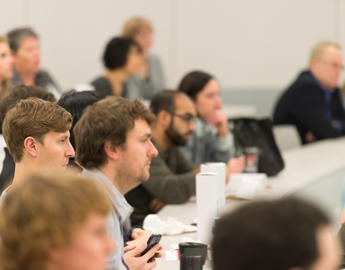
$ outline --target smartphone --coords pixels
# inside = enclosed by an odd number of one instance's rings
[[[143,252],[141,253],[141,257],[142,256],[148,252],[153,246],[159,243],[161,239],[161,235],[159,234],[152,234],[148,240],[147,242],[147,246]]]

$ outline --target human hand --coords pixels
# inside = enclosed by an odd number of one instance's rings
[[[229,159],[226,169],[226,183],[227,185],[230,180],[230,175],[233,173],[242,173],[244,169],[245,165],[245,160],[243,156],[239,156],[241,157],[233,158]]]
[[[305,141],[309,143],[313,142],[317,139],[316,138],[312,132],[310,131],[308,131],[305,136]]]
[[[151,233],[142,229],[138,228],[134,228],[132,232],[131,237],[133,239],[132,241],[128,241],[127,244],[137,245],[142,243],[146,243],[149,238],[151,235]]]
[[[211,125],[212,125],[217,129],[218,133],[218,137],[222,138],[223,137],[229,133],[227,117],[223,110],[219,110],[209,115],[207,119]]]
[[[157,264],[156,262],[156,258],[159,258],[163,256],[159,253],[157,253],[158,251],[162,249],[161,244],[157,244],[150,249],[146,254],[142,255],[141,254],[145,249],[147,245],[148,244],[142,244],[138,246],[130,245],[129,245],[124,248],[124,254],[123,258],[130,270],[149,270],[155,268]]]

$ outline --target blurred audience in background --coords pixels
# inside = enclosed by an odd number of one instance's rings
[[[151,100],[154,94],[164,89],[165,85],[165,77],[159,57],[149,52],[154,42],[153,31],[153,26],[146,18],[138,16],[139,17],[133,17],[127,20],[124,25],[122,31],[122,36],[135,40],[141,47],[143,54],[143,62],[137,74],[131,76],[127,79],[128,95],[129,98],[141,98]]]
[[[345,111],[341,99],[338,86],[339,80],[341,73],[344,68],[343,62],[343,58],[340,45],[329,41],[317,43],[311,52],[308,70],[301,72],[297,78],[280,97],[275,107],[273,117],[274,125],[292,124],[296,127],[303,143],[308,143],[323,139],[337,137],[345,135]]]
[[[9,45],[8,40],[4,37],[0,36],[0,100],[1,100],[9,93],[10,89],[10,83],[13,73],[13,59]]]
[[[114,37],[106,45],[103,55],[103,63],[106,69],[105,73],[92,81],[91,84],[97,92],[104,96],[114,95],[119,96],[128,97],[129,93],[126,82],[128,76],[135,74],[138,72],[143,60],[141,47],[136,42],[129,38],[118,37]]]
[[[52,92],[57,99],[61,96],[61,90],[48,72],[41,69],[41,52],[39,36],[33,29],[26,27],[24,28],[17,28],[8,32],[7,35],[14,59],[14,73],[12,79],[12,84],[14,85],[23,84],[31,86],[35,85],[40,86],[48,91]]]
[[[243,171],[244,167],[244,157],[231,158],[231,151],[235,152],[234,147],[233,138],[229,131],[227,115],[223,111],[219,85],[215,77],[210,74],[203,71],[191,71],[185,75],[179,83],[178,90],[186,94],[194,101],[198,116],[195,123],[195,130],[186,144],[180,148],[186,156],[193,162],[195,166],[200,166],[200,164],[207,162],[223,162],[228,163],[229,171],[233,173],[239,173]]]

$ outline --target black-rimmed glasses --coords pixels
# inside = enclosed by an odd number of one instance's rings
[[[196,118],[197,117],[193,115],[188,113],[186,114],[177,114],[173,112],[168,112],[173,116],[175,116],[189,123],[189,124],[194,123],[195,123]]]

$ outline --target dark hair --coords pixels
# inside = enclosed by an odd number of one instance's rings
[[[178,87],[178,90],[185,93],[187,95],[193,100],[195,101],[198,94],[205,86],[210,80],[214,78],[212,75],[202,71],[194,71],[187,73],[182,79]]]
[[[119,97],[110,96],[95,103],[87,107],[79,120],[76,124],[73,130],[75,138],[76,148],[76,158],[82,166],[88,169],[98,167],[106,163],[107,157],[104,148],[105,142],[110,141],[115,146],[123,146],[126,142],[128,132],[134,128],[135,120],[142,119],[150,125],[155,121],[155,117],[145,105],[140,101],[136,99],[132,100]]]
[[[94,91],[84,91],[78,92],[75,90],[70,90],[62,95],[58,102],[58,104],[67,110],[72,115],[73,119],[73,121],[70,134],[70,140],[73,147],[75,148],[75,141],[73,131],[73,129],[75,125],[80,118],[85,108],[90,105],[98,101],[103,98],[101,95]]]
[[[161,110],[171,112],[175,112],[175,102],[176,96],[182,94],[177,91],[173,90],[163,90],[154,95],[151,101],[150,108],[153,113],[157,116]]]
[[[318,246],[316,236],[317,230],[322,226],[330,225],[330,221],[326,215],[319,209],[311,203],[295,198],[287,198],[278,200],[257,202],[248,204],[225,216],[218,221],[214,238],[212,243],[214,270],[249,270],[254,269],[277,270],[285,270],[294,267],[302,267],[306,269],[316,261],[319,256]]]
[[[55,102],[56,100],[53,94],[38,86],[37,86],[16,85],[18,86],[13,87],[13,88],[5,98],[1,100],[0,105],[0,119],[1,123],[2,123],[8,110],[15,106],[18,101],[32,97],[36,97],[47,101]]]
[[[142,51],[139,45],[133,40],[129,38],[117,37],[113,37],[107,44],[104,51],[103,58],[103,62],[105,67],[110,70],[123,67],[125,66],[127,61],[130,49],[132,46],[136,47],[139,52],[141,52]]]
[[[33,37],[38,39],[39,37],[37,33],[32,29],[28,27],[25,27],[21,28],[17,28],[12,30],[7,33],[7,35],[9,42],[10,47],[13,52],[16,53],[20,47],[24,39],[28,37]]]

